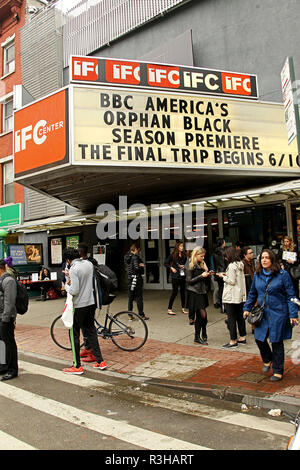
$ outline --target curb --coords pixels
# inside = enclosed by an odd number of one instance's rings
[[[247,390],[225,387],[215,385],[207,386],[207,384],[199,384],[182,382],[178,382],[166,379],[160,380],[152,378],[148,378],[144,380],[149,384],[173,389],[175,390],[198,394],[204,396],[221,399],[256,407],[268,409],[279,409],[284,413],[294,416],[300,411],[300,399],[293,397],[281,396],[277,394],[267,396],[261,392],[257,392],[251,396]]]
[[[294,397],[282,396],[277,394],[271,395],[267,395],[262,392],[257,392],[251,396],[248,391],[228,386],[210,385],[197,383],[181,382],[173,380],[163,379],[159,379],[151,377],[133,375],[129,373],[122,373],[109,370],[104,373],[112,377],[146,383],[150,385],[173,389],[179,391],[198,394],[202,396],[244,404],[250,406],[254,406],[267,409],[279,409],[284,413],[294,416],[300,411],[300,399]],[[24,356],[33,359],[38,359],[44,361],[48,361],[63,365],[66,361],[54,357],[36,353],[32,353],[23,350],[19,350],[20,356]],[[89,370],[93,369],[86,366]]]

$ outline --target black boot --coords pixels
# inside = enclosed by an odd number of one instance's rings
[[[204,344],[208,344],[204,342],[200,337],[200,335],[195,335],[194,339],[194,343]]]
[[[203,342],[207,344],[207,333],[206,328],[207,322],[207,318],[203,318],[205,319],[202,319],[202,338]]]

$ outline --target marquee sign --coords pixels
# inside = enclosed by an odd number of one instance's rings
[[[188,96],[184,94],[166,93],[152,91],[79,86],[74,85],[72,95],[73,108],[71,112],[73,125],[72,158],[72,165],[143,168],[184,168],[201,170],[218,169],[234,170],[283,172],[287,170],[299,174],[300,162],[295,143],[288,146],[285,130],[283,106],[279,104],[207,97]]]
[[[163,64],[95,57],[71,56],[70,67],[70,83],[86,83],[98,85],[114,85],[139,88],[149,88],[179,91],[193,93],[258,99],[258,94],[257,79],[256,75],[215,70],[203,68],[184,66]]]

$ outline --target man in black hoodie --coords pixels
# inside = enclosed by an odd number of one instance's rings
[[[134,243],[130,248],[129,252],[125,255],[124,259],[128,274],[128,311],[133,311],[133,301],[136,300],[139,315],[145,320],[147,320],[150,318],[145,316],[143,309],[143,281],[142,274],[144,273],[144,269],[145,265],[139,255],[139,249]]]

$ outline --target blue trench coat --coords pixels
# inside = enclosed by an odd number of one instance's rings
[[[260,341],[264,341],[269,329],[269,338],[271,343],[275,343],[287,339],[291,339],[292,335],[292,328],[290,324],[290,318],[298,318],[298,307],[289,300],[295,296],[292,280],[290,276],[286,271],[282,270],[277,274],[271,274],[272,279],[269,286],[265,303],[264,316],[260,326],[255,326],[254,338]],[[263,300],[266,289],[266,285],[270,277],[263,273],[259,273],[254,275],[250,291],[246,302],[243,309],[245,311],[251,311],[257,299],[258,305],[262,305]]]

